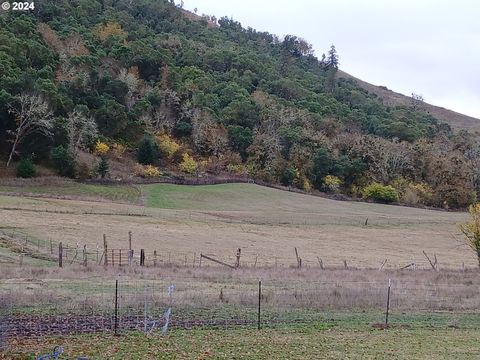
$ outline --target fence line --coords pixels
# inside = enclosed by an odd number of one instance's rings
[[[265,280],[246,282],[210,282],[208,287],[200,278],[170,280],[151,280],[71,281],[55,282],[48,286],[38,286],[38,282],[10,282],[0,283],[0,347],[5,345],[7,337],[14,337],[77,334],[104,331],[123,333],[130,330],[136,330],[148,333],[161,330],[166,325],[166,311],[170,308],[168,326],[172,328],[189,328],[197,326],[229,327],[236,326],[261,327],[295,323],[357,321],[365,326],[365,320],[369,325],[382,326],[429,326],[473,328],[480,329],[480,293],[475,285],[463,285],[463,290],[458,287],[439,286],[432,292],[432,284],[403,283],[399,281],[366,283],[361,281],[342,283],[285,281],[281,284]]]
[[[140,249],[116,247],[107,247],[107,252],[100,243],[82,243],[78,242],[74,245],[63,242],[61,252],[59,248],[60,243],[49,239],[36,238],[12,228],[12,231],[0,230],[0,234],[9,242],[14,245],[15,250],[19,255],[18,263],[22,265],[24,256],[30,256],[57,262],[61,253],[63,260],[62,265],[67,266],[72,264],[95,265],[138,265],[150,267],[165,266],[189,267],[214,266],[222,266],[218,263],[233,267],[260,268],[279,268],[286,267],[336,269],[342,268],[349,269],[362,269],[349,259],[339,260],[335,262],[330,262],[326,259],[311,254],[309,259],[300,258],[297,252],[292,251],[292,257],[279,256],[258,253],[251,250],[239,254],[237,249],[232,249],[231,255],[218,255],[214,253],[204,253],[195,250],[190,252],[165,250],[161,251],[149,249]],[[412,261],[407,264],[379,258],[379,270],[401,269],[405,270],[430,269],[437,271],[442,269],[436,261],[433,267],[424,261],[420,265]],[[132,236],[131,231],[125,239],[132,247]],[[457,268],[462,271],[468,270],[463,261]],[[207,259],[202,260],[202,256],[217,259],[217,264]],[[107,263],[104,262],[107,256]],[[423,257],[423,253],[418,255]],[[144,255],[142,259],[142,250]]]

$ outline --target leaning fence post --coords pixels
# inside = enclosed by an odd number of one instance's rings
[[[386,313],[385,325],[388,326],[389,309],[390,307],[390,299],[391,283],[391,279],[389,279],[388,282],[387,298]]]
[[[261,328],[261,281],[259,281],[258,301],[258,315],[257,322],[258,330],[262,329]]]
[[[63,264],[63,246],[61,241],[59,244],[59,254],[58,263],[60,268],[62,268]]]

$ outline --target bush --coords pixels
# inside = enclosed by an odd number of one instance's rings
[[[340,187],[343,183],[341,179],[335,176],[331,175],[327,175],[322,179],[325,189],[329,192],[335,193],[339,191]]]
[[[36,176],[36,169],[31,159],[22,159],[18,164],[16,168],[16,176],[22,178],[32,178]]]
[[[159,146],[160,152],[161,150],[162,155],[169,159],[172,159],[176,152],[180,149],[180,145],[173,139],[167,134],[161,134],[156,137]]]
[[[197,164],[193,157],[188,154],[189,153],[184,153],[182,162],[180,164],[180,169],[184,172],[188,174],[194,174],[197,169]]]
[[[160,170],[156,167],[151,165],[147,165],[144,169],[143,174],[144,177],[157,177],[161,176],[161,174]]]
[[[140,141],[139,146],[137,153],[137,159],[139,163],[145,165],[149,165],[153,164],[156,159],[158,155],[158,147],[156,143],[152,137],[148,136],[144,136],[142,140]]]
[[[475,253],[480,267],[480,203],[470,205],[468,209],[471,217],[470,221],[459,225],[459,228],[466,238],[468,244]]]
[[[85,162],[80,162],[77,167],[77,177],[81,180],[83,180],[91,178],[91,170],[87,163]]]
[[[51,157],[54,167],[60,176],[63,176],[73,178],[75,177],[76,162],[73,154],[61,145],[54,148],[51,153]]]
[[[308,179],[306,178],[304,178],[302,182],[302,189],[307,192],[310,192],[312,189],[312,185]]]
[[[398,194],[394,187],[389,185],[383,185],[379,183],[373,183],[363,188],[363,197],[366,199],[372,199],[376,201],[388,203],[398,201]]]
[[[126,150],[126,147],[123,145],[118,143],[114,143],[112,146],[112,154],[116,159],[121,160]]]
[[[295,179],[299,176],[299,172],[298,171],[295,167],[291,166],[290,166],[283,171],[280,181],[282,185],[286,186],[290,186],[294,183]]]
[[[100,155],[104,155],[110,150],[109,146],[105,143],[98,140],[95,145],[95,150],[94,150],[96,154]]]

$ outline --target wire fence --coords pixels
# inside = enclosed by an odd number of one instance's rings
[[[228,253],[218,253],[194,251],[184,251],[123,248],[104,246],[106,239],[104,234],[104,244],[98,243],[81,243],[71,244],[56,242],[50,239],[43,239],[32,236],[17,229],[7,230],[0,230],[0,240],[5,241],[18,257],[12,261],[20,266],[29,259],[34,258],[49,262],[53,265],[60,265],[59,258],[61,253],[61,266],[78,265],[91,266],[95,265],[110,266],[180,267],[207,267],[224,265],[232,267],[255,268],[279,268],[292,267],[299,268],[360,269],[371,268],[361,264],[352,259],[334,262],[309,254],[305,254],[305,258],[300,258],[296,251],[290,256],[277,256],[273,253],[267,253],[257,252],[253,249],[243,249],[240,259],[237,248]],[[378,259],[378,269],[430,269],[439,270],[436,254],[419,253],[419,261],[412,260],[407,262],[393,259]],[[463,271],[468,269],[463,261],[456,269]],[[125,238],[132,237],[131,232]],[[207,258],[212,258],[220,262],[216,262]]]
[[[392,281],[390,289],[387,283],[353,281],[327,282],[271,281],[245,280],[241,282],[216,281],[194,278],[172,279],[158,280],[64,281],[6,281],[0,285],[0,346],[6,346],[8,338],[89,333],[106,331],[120,334],[133,330],[149,333],[178,328],[189,328],[203,326],[226,328],[240,326],[259,327],[318,322],[334,325],[355,323],[370,326],[411,326],[480,328],[480,295],[476,286],[465,284],[436,284]]]

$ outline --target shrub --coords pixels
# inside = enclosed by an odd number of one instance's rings
[[[478,262],[480,267],[480,203],[475,203],[477,204],[470,205],[468,210],[471,217],[470,221],[459,225],[459,228],[466,238],[468,244],[475,253],[477,257]]]
[[[108,145],[104,142],[100,142],[102,141],[98,140],[95,145],[95,146],[94,150],[96,154],[101,155],[105,155],[110,149]]]
[[[227,164],[226,169],[229,173],[232,173],[236,175],[246,175],[246,170],[244,165],[242,164]]]
[[[51,153],[51,157],[54,167],[60,176],[63,176],[73,178],[75,177],[76,162],[73,154],[61,145],[54,148]]]
[[[194,174],[197,169],[197,162],[187,153],[183,153],[183,158],[181,163],[180,164],[180,169],[184,172],[188,174]]]
[[[402,177],[401,177],[394,180],[391,184],[396,190],[401,202],[409,205],[424,204],[431,204],[433,200],[434,192],[430,185],[423,183],[418,183],[412,182]]]
[[[291,166],[290,166],[283,171],[280,181],[282,185],[287,186],[291,186],[299,175],[298,171],[295,167]]]
[[[338,192],[339,189],[342,184],[343,183],[341,179],[335,176],[331,175],[326,175],[322,180],[324,187],[328,192],[332,192],[334,193]]]
[[[376,201],[389,203],[390,202],[398,201],[398,194],[394,187],[389,185],[383,185],[379,183],[373,183],[363,188],[363,197],[366,199],[372,199]]]
[[[169,159],[171,159],[174,155],[180,148],[180,145],[173,139],[167,134],[161,134],[156,137],[159,148],[162,155]]]
[[[144,136],[142,140],[140,141],[139,146],[137,153],[137,159],[139,163],[145,165],[149,165],[153,164],[156,159],[158,155],[158,147],[154,139],[150,136]]]
[[[90,167],[88,165],[86,162],[80,162],[77,167],[77,177],[82,180],[88,179],[92,176]]]
[[[434,192],[432,188],[428,184],[424,183],[415,183],[411,182],[406,189],[404,194],[402,197],[402,201],[408,204],[413,205],[420,203],[428,205],[432,203]]]
[[[151,165],[146,165],[143,172],[143,177],[157,177],[161,176],[161,174],[160,170],[156,167]]]
[[[36,176],[36,169],[31,159],[22,159],[18,164],[16,168],[16,176],[22,178],[32,178]]]
[[[123,154],[125,153],[126,149],[124,145],[118,143],[114,143],[112,146],[112,153],[115,158],[119,160],[123,158]]]
[[[304,177],[302,185],[302,189],[307,192],[310,192],[312,189],[312,185],[308,179]]]

